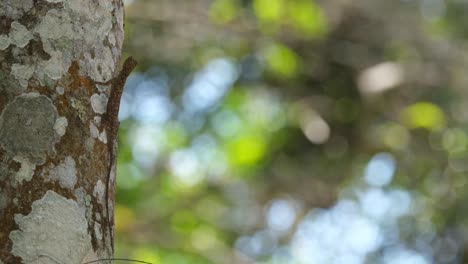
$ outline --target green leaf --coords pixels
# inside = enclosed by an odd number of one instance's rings
[[[230,163],[236,166],[249,166],[257,164],[265,155],[266,149],[266,143],[262,137],[255,135],[244,135],[231,142],[228,146],[227,150]]]
[[[173,229],[177,232],[184,233],[189,233],[193,231],[198,225],[198,221],[195,215],[191,211],[187,210],[180,210],[173,215],[171,219],[171,225]]]
[[[312,1],[308,0],[298,0],[289,2],[288,3],[288,8],[289,14],[288,18],[291,22],[294,27],[301,33],[306,34],[310,37],[319,37],[326,33],[327,29],[327,24],[326,19],[322,12],[321,8]]]
[[[238,11],[238,7],[235,1],[236,0],[216,0],[211,4],[210,9],[210,16],[213,21],[220,24],[225,24],[231,22],[236,16]]]
[[[296,53],[283,44],[275,43],[266,48],[265,54],[266,64],[270,71],[284,78],[291,78],[297,75],[298,70],[299,66],[299,59]]]
[[[401,114],[401,119],[403,123],[408,127],[413,129],[416,128],[424,128],[430,130],[437,130],[442,128],[445,124],[445,116],[442,110],[436,105],[429,102],[419,102],[405,108]]]
[[[265,22],[279,22],[282,16],[284,8],[284,5],[285,1],[283,0],[254,0],[253,4],[253,8],[256,16],[257,16],[260,21]]]

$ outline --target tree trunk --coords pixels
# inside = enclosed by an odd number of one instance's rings
[[[117,116],[118,107],[107,107],[107,102],[115,83],[113,78],[117,75],[123,39],[123,0],[0,0],[0,224],[0,263],[76,263],[83,263],[99,259],[113,258],[113,189],[115,169],[115,134],[117,123],[110,120]]]

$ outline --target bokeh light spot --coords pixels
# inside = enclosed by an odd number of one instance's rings
[[[256,15],[261,21],[268,22],[277,21],[281,18],[283,10],[284,10],[284,0],[254,0],[253,3],[253,8]]]
[[[130,230],[135,223],[135,216],[132,210],[129,208],[122,205],[117,204],[115,207],[114,218],[115,216],[115,228],[117,232],[126,232],[130,231]]]
[[[442,128],[445,124],[445,116],[442,110],[436,105],[432,103],[426,102],[419,102],[409,106],[402,111],[401,115],[401,119],[405,125],[411,128],[424,128],[430,130],[436,130]]]
[[[373,66],[361,72],[358,78],[358,85],[362,94],[366,95],[374,95],[394,88],[398,85],[403,81],[403,72],[400,65],[392,62],[385,62]]]
[[[266,145],[264,140],[262,137],[253,135],[245,135],[238,138],[232,141],[228,146],[228,153],[230,162],[235,165],[245,166],[248,165],[254,165],[262,159],[265,153],[266,149]]]
[[[442,142],[443,148],[447,151],[451,153],[459,153],[465,151],[467,148],[468,142],[468,138],[466,134],[462,129],[458,128],[453,128],[455,129],[449,129],[445,130],[442,136]]]
[[[388,124],[387,124],[382,127],[383,141],[386,146],[392,149],[401,150],[407,147],[410,141],[410,135],[408,131],[405,127],[395,123],[390,123]]]
[[[365,170],[365,179],[369,185],[380,187],[389,184],[392,178],[396,168],[396,163],[392,155],[388,153],[379,153],[374,156],[369,162]]]
[[[272,229],[276,231],[282,232],[287,230],[291,227],[295,220],[296,216],[296,210],[294,206],[290,201],[286,200],[274,200],[268,208],[266,218],[268,226]]]
[[[265,51],[265,56],[266,64],[269,70],[275,74],[279,75],[279,77],[287,78],[291,78],[295,76],[298,72],[299,66],[299,59],[295,53],[290,49],[284,45],[279,43],[276,43],[269,46]]]
[[[155,250],[148,248],[144,247],[142,248],[137,248],[137,249],[133,251],[132,255],[133,257],[131,258],[138,260],[152,263],[153,264],[162,264],[161,260],[159,256]]]
[[[231,21],[236,17],[238,10],[238,8],[235,0],[216,0],[211,4],[210,9],[210,15],[213,21],[217,23],[223,24],[227,23]]]
[[[298,29],[298,31],[307,35],[311,37],[318,37],[323,35],[327,30],[327,24],[326,19],[321,10],[319,6],[314,3],[316,2],[309,0],[299,0],[297,1],[288,1],[287,6],[289,13],[288,19],[291,19],[294,27]]]

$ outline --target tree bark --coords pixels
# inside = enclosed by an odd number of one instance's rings
[[[111,80],[117,76],[123,38],[123,0],[0,0],[0,259],[0,263],[84,263],[92,260],[113,258],[113,188],[115,176],[115,156],[112,152],[116,137],[111,134],[119,123],[108,121],[117,115],[106,110],[118,111],[118,107],[107,108],[107,102],[115,83]]]

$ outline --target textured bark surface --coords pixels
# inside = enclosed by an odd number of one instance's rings
[[[109,122],[105,122],[107,101],[111,89],[110,80],[117,75],[123,39],[123,9],[122,0],[0,0],[0,257],[0,263],[79,263],[112,257],[113,209],[114,158],[109,151],[115,142],[110,142],[109,131],[114,131]],[[108,196],[106,195],[109,171],[112,170]],[[109,213],[105,206],[109,201]]]

